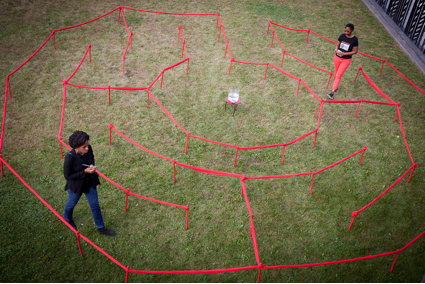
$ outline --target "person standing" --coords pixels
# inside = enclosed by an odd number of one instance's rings
[[[90,206],[91,212],[98,232],[110,236],[116,235],[114,231],[106,229],[104,224],[98,199],[98,193],[96,187],[100,184],[98,176],[96,172],[95,162],[92,148],[89,144],[89,135],[82,131],[75,131],[69,138],[69,144],[73,149],[65,156],[63,172],[66,180],[66,184],[64,190],[68,191],[68,199],[65,205],[63,218],[77,231],[77,227],[73,219],[73,211],[83,193],[84,193]]]
[[[335,49],[334,64],[335,68],[334,77],[334,82],[332,88],[332,92],[327,95],[329,99],[333,100],[335,92],[337,91],[339,84],[344,73],[350,64],[351,62],[352,56],[358,52],[358,38],[351,33],[354,31],[354,24],[348,23],[345,27],[345,33],[340,35]]]

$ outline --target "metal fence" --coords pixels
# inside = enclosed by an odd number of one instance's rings
[[[425,54],[425,0],[375,0],[378,4],[389,16],[401,29],[418,47]]]

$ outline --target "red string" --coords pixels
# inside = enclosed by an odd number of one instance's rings
[[[415,162],[414,168],[412,170],[408,180],[407,183],[409,183],[414,171],[415,171],[416,168],[418,164],[416,163]]]
[[[361,101],[359,101],[359,103],[355,116],[355,118],[357,118],[358,112],[360,107]]]
[[[52,31],[52,33],[42,45],[38,48],[36,52],[7,77],[6,84],[6,91],[4,112],[2,128],[2,135],[0,143],[0,153],[2,145],[4,133],[4,121],[6,112],[7,96],[8,91],[11,98],[9,76],[13,74],[28,62],[46,43],[53,35],[54,48],[56,49],[55,44],[55,32],[73,28],[92,22],[105,16],[119,9],[118,22],[121,10],[126,28],[130,35],[123,58],[123,75],[125,64],[125,55],[128,49],[129,43],[132,49],[132,35],[134,34],[129,32],[124,13],[124,7],[119,7],[111,11],[90,21],[77,25]],[[216,273],[234,271],[238,271],[248,269],[259,269],[259,282],[262,268],[272,269],[277,267],[263,267],[259,260],[258,250],[256,242],[255,231],[253,220],[253,216],[246,193],[245,185],[244,183],[245,179],[268,178],[270,177],[255,177],[249,178],[243,177],[242,188],[241,194],[245,192],[245,197],[251,218],[250,227],[250,235],[252,235],[255,253],[258,264],[257,266],[245,267],[230,269],[203,271],[197,271],[193,273]],[[365,102],[378,104],[397,105],[397,110],[395,120],[399,116],[400,125],[408,152],[413,164],[403,176],[398,179],[395,183],[377,198],[369,204],[360,210],[355,212],[350,228],[357,214],[365,209],[382,196],[397,183],[410,171],[409,181],[417,165],[413,160],[408,147],[400,115],[399,104],[397,104],[380,91],[370,80],[362,70],[363,74],[370,84],[385,98],[392,103],[385,103],[366,101],[360,100],[356,115],[357,115],[361,102]],[[1,172],[3,177],[3,163],[56,215],[72,230],[76,232],[80,253],[82,254],[81,246],[79,238],[80,234],[76,231],[34,191],[3,159],[1,153],[0,155]],[[73,77],[80,67],[88,51],[91,64],[91,47],[90,45],[79,65],[74,72],[68,79],[64,81],[64,88],[63,105],[60,129],[58,137],[60,141],[61,155],[63,157],[62,145],[70,149],[62,140],[61,135],[63,126],[63,122],[66,94],[66,86],[69,80]],[[296,267],[304,267],[308,266],[332,264],[376,257],[391,254],[396,254],[393,264],[394,265],[398,252],[401,252],[422,236],[425,232],[423,232],[402,249],[395,252],[391,252],[378,255],[336,262],[296,266],[280,266],[277,268]],[[319,99],[303,80],[303,85],[312,93],[315,98],[321,101],[321,111],[319,116],[318,127],[314,130],[296,139],[290,143],[271,145],[265,147],[283,146],[282,161],[283,162],[284,151],[286,146],[306,137],[315,132],[315,145],[317,133],[319,127],[324,101]],[[232,63],[234,61],[229,44],[226,38],[225,32],[218,14],[190,14],[168,13],[149,11],[145,12],[166,14],[183,15],[217,15],[217,27],[220,22],[219,42],[221,31],[226,42],[225,57],[228,49],[231,56],[229,71],[230,74]],[[169,117],[182,129],[188,134],[185,153],[187,150],[187,146],[190,135],[190,133],[184,130],[160,104],[150,92],[149,88],[159,79],[159,75],[148,88],[124,88],[116,87],[115,89],[125,90],[148,89],[148,108],[150,94],[158,104]],[[241,177],[241,175],[215,171],[194,167],[179,163],[173,160],[174,176],[175,178],[175,164],[202,172],[219,175]],[[168,205],[182,208],[186,210],[186,231],[188,228],[188,206],[183,206],[160,201],[145,197],[132,193],[127,188],[126,205],[127,210],[128,195],[132,195],[153,201]],[[126,269],[126,283],[129,272],[140,273],[152,273],[144,271],[130,271],[128,267],[126,268],[89,240],[82,235],[80,236],[87,241],[114,262],[124,269]],[[307,174],[312,174],[311,194],[312,193],[313,179],[314,175],[349,158],[354,155],[363,152],[359,163],[360,165],[367,147],[354,154],[334,164],[314,173],[305,173],[287,176],[295,176]],[[422,92],[425,92],[419,88],[406,78],[387,61],[379,59],[375,57],[364,54],[363,55],[382,61],[381,75],[385,61],[400,75]],[[284,48],[276,34],[271,22],[268,23],[267,34],[270,26],[273,28],[272,45],[275,36],[283,48],[282,65],[285,52]],[[240,149],[250,149],[261,148],[265,146],[253,147],[241,147],[230,145],[237,148],[234,165],[235,167],[238,151]],[[266,77],[268,65],[270,65],[281,72],[285,74],[285,72],[268,63],[263,64],[259,63],[255,63],[239,62],[241,63],[263,65],[267,65],[264,80]],[[193,271],[180,271],[181,273],[173,271],[169,271],[165,274],[191,274]],[[189,66],[189,58],[186,59],[174,65],[167,68],[162,72],[162,77],[164,71],[174,67],[188,60],[187,73]],[[181,33],[183,42],[182,51],[183,56],[183,49],[187,53],[182,31],[179,31],[179,37]],[[70,84],[69,85],[83,88],[102,89],[106,88],[102,88],[81,86]],[[297,31],[307,31],[307,43],[309,38],[310,29],[306,30],[289,29]],[[149,152],[165,159],[170,159],[153,152],[144,148]],[[334,103],[354,103],[349,101],[335,101]],[[110,145],[111,143],[111,133],[113,126],[110,125]],[[124,189],[104,176],[102,176],[122,189]],[[109,98],[110,105],[110,86],[108,86]],[[301,79],[297,78],[299,82],[298,87],[299,90]],[[302,62],[303,61],[289,54],[292,57]],[[317,69],[327,72],[329,72],[314,66]],[[329,84],[332,73],[331,71],[328,83]],[[312,31],[310,31],[319,36],[323,37]],[[138,10],[136,9],[127,8],[131,10]],[[158,273],[164,274],[161,272],[151,272]],[[201,137],[194,137],[199,139]],[[209,139],[202,139],[207,141]],[[315,116],[317,115],[317,109]]]
[[[61,158],[62,160],[63,158],[63,152],[62,141],[61,143],[62,138],[60,136],[59,140],[60,138],[60,143],[58,144],[60,144]]]
[[[110,91],[111,87],[109,85],[108,87],[108,105],[110,105]]]
[[[425,94],[425,91],[420,88],[408,79],[393,66],[386,60],[375,57],[361,52],[359,52],[357,53],[367,57],[372,58],[376,60],[384,62],[383,63],[381,68],[380,77],[382,73],[382,72],[385,62],[397,73],[407,81],[413,86],[421,92]],[[309,28],[308,30],[300,29],[294,29],[290,28],[271,22],[269,22],[269,26],[272,25],[278,26],[282,28],[294,31],[305,31],[309,32]],[[324,37],[313,31],[310,31],[314,34],[334,44],[336,44],[337,43]]]
[[[67,80],[64,80],[67,82],[71,80],[73,76],[74,76],[81,66],[85,59],[87,55],[87,54],[91,48],[91,45],[88,45],[88,47],[78,66],[77,67],[71,75]]]
[[[261,275],[262,268],[259,268],[259,273],[257,281],[257,283],[260,283]],[[262,264],[261,265],[262,267]]]
[[[60,139],[62,132],[63,127],[64,113],[65,109],[66,95],[66,88],[67,82],[65,81],[63,81],[64,88],[63,97],[63,103],[61,117],[60,127],[58,137]]]
[[[395,263],[397,256],[399,252],[399,251],[397,248],[395,255],[393,263],[391,268],[390,273],[392,273]]]
[[[360,71],[362,68],[363,67],[359,67],[359,69],[357,73],[355,78],[354,83],[356,83],[356,81],[360,72]]]
[[[311,183],[311,189],[310,193],[312,196],[313,188],[313,183],[314,173],[312,174]]]
[[[175,162],[173,159],[173,169],[174,179],[174,183],[176,183],[176,173]]]
[[[1,153],[0,156],[0,163],[1,173],[1,177],[4,177],[3,166],[2,157],[3,157]]]
[[[234,163],[234,168],[236,166],[237,156],[238,156],[239,146],[236,151]]]
[[[301,85],[301,79],[299,79],[298,82],[297,93],[297,97],[299,93],[300,83]]]
[[[319,105],[319,107],[317,109],[315,114],[313,118],[315,118],[318,112],[321,107],[321,105]]]
[[[333,74],[331,71],[329,74],[329,78],[327,84],[326,89],[328,89],[329,84]]]
[[[372,201],[368,204],[364,206],[364,207],[357,211],[355,211],[359,213],[361,212],[370,206],[378,200],[383,196],[392,188],[398,183],[406,176],[409,171],[415,167],[415,165],[412,165],[403,175],[388,188]],[[350,226],[351,228],[351,225]]]
[[[188,213],[189,207],[187,204],[185,209],[186,213],[186,230],[188,230]]]
[[[76,233],[77,239],[77,240],[79,248],[80,254],[83,255],[82,249],[80,241],[80,233],[78,232]]]
[[[359,162],[359,166],[361,164],[362,160],[366,150],[367,150],[367,146],[364,146],[364,148],[363,153]]]
[[[383,61],[380,73],[379,77],[380,76],[381,78],[382,72],[384,67],[385,61]]]
[[[190,134],[188,131],[187,136],[187,138],[185,150],[185,154],[187,154],[187,150],[189,141]]]
[[[126,191],[126,201],[125,208],[125,212],[127,212],[128,198],[130,191],[129,189],[124,190]]]
[[[9,93],[9,97],[12,98],[11,90],[10,85],[10,81],[8,76],[7,79],[7,86]],[[7,94],[6,95],[7,97]]]
[[[281,164],[283,164],[284,157],[285,149],[286,146],[284,144],[282,154]]]
[[[111,124],[109,124],[109,128],[110,132],[109,130],[110,136],[109,134],[110,138],[109,141],[109,145],[111,145],[111,141],[112,129],[113,125]]]

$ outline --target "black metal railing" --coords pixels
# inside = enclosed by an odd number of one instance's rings
[[[425,0],[375,0],[377,3],[400,28],[418,47],[425,55]]]

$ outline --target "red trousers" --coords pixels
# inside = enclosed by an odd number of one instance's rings
[[[334,73],[334,81],[333,85],[332,90],[337,90],[338,87],[342,77],[344,73],[349,66],[351,62],[351,59],[345,59],[341,58],[336,55],[334,57],[335,72]]]

